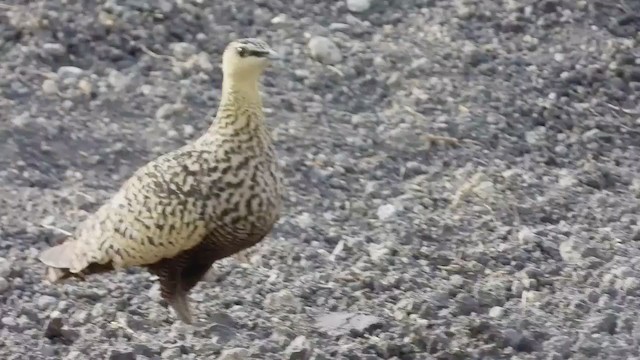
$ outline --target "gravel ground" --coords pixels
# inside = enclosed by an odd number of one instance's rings
[[[633,0],[455,0],[349,0],[317,5],[305,0],[163,1],[4,1],[0,11],[0,359],[292,359],[640,359],[640,2]],[[158,289],[150,275],[138,269],[55,287],[43,282],[43,267],[34,259],[39,251],[63,236],[57,228],[67,231],[102,202],[141,164],[198,136],[209,124],[220,95],[219,55],[228,40],[260,35],[285,57],[271,67],[264,80],[265,104],[286,174],[288,188],[286,213],[270,237],[252,252],[249,265],[230,258],[218,264],[191,296],[200,323],[186,327],[158,304]],[[427,142],[426,134],[461,138],[458,147]]]

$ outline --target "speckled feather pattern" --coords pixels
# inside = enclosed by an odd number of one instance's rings
[[[215,243],[222,258],[258,243],[270,230],[280,214],[282,188],[274,149],[268,131],[265,127],[260,103],[229,91],[220,107],[216,121],[206,134],[191,144],[160,157],[141,168],[125,183],[118,193],[92,216],[79,226],[73,240],[79,242],[75,248],[77,255],[70,272],[79,272],[91,263],[112,263],[115,268],[152,264],[164,258],[171,258],[205,240]]]

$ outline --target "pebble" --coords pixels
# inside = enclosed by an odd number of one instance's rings
[[[521,297],[523,292],[525,288],[521,281],[517,280],[516,280],[512,282],[511,290],[513,295],[516,297]]]
[[[618,317],[615,313],[607,313],[605,314],[596,314],[589,320],[590,326],[592,332],[598,332],[602,333],[615,334],[617,325]]]
[[[543,142],[545,136],[546,130],[546,128],[542,127],[537,127],[533,130],[525,132],[525,140],[531,145],[536,145],[542,142]]]
[[[480,309],[479,301],[470,295],[465,293],[459,293],[455,300],[456,302],[456,309],[459,314],[464,315],[469,315],[473,313],[478,313]]]
[[[161,352],[161,358],[164,359],[179,359],[182,357],[182,353],[180,347],[170,347]]]
[[[136,360],[137,357],[135,353],[131,351],[126,351],[122,352],[117,350],[112,350],[112,351],[109,357],[109,360]]]
[[[220,324],[213,324],[206,329],[207,337],[210,337],[213,343],[217,344],[222,345],[227,343],[236,337],[236,333],[232,327]]]
[[[250,353],[249,350],[242,348],[231,348],[233,349],[228,349],[221,352],[220,356],[216,359],[221,360],[245,360],[249,357]]]
[[[161,120],[172,116],[184,110],[184,105],[180,104],[175,104],[167,103],[165,104],[164,104],[158,108],[155,114],[156,119]]]
[[[81,325],[85,324],[89,322],[89,312],[84,310],[77,310],[72,316],[70,320],[72,323],[76,324]]]
[[[3,293],[9,289],[10,285],[9,281],[5,278],[4,277],[0,277],[0,294]]]
[[[91,316],[94,318],[98,318],[102,317],[105,313],[104,306],[102,303],[99,303],[95,304],[91,311]]]
[[[275,310],[279,309],[286,308],[290,310],[300,311],[302,307],[300,300],[288,289],[284,289],[274,293],[267,294],[264,301],[264,305],[266,308]]]
[[[521,244],[527,244],[534,243],[537,237],[536,236],[529,228],[524,228],[518,232],[518,240],[519,240]]]
[[[514,329],[507,329],[502,332],[504,338],[507,345],[511,347],[515,350],[521,352],[530,352],[534,350],[537,345],[532,337],[528,333],[519,331]]]
[[[120,72],[112,68],[109,72],[107,80],[112,87],[113,87],[115,91],[121,91],[126,88],[130,81],[129,77],[128,77],[124,75]]]
[[[0,277],[7,277],[11,274],[12,264],[10,261],[5,258],[1,257],[0,258]]]
[[[386,204],[381,206],[380,206],[377,211],[377,215],[380,220],[386,220],[390,218],[395,214],[397,209],[394,205],[390,204]]]
[[[77,77],[83,74],[83,70],[80,68],[73,66],[60,66],[62,67],[58,68],[57,73],[58,77],[63,78]]]
[[[344,31],[349,29],[350,27],[350,25],[345,23],[331,23],[329,26],[329,30],[336,31]]]
[[[11,327],[17,325],[16,319],[12,317],[3,317],[0,321],[3,325]]]
[[[46,358],[57,358],[56,355],[56,349],[54,346],[44,345],[41,350],[41,354]]]
[[[569,174],[564,174],[566,175],[561,176],[558,181],[558,185],[563,188],[570,188],[578,184],[579,180],[574,176]]]
[[[29,113],[30,112],[25,111],[19,115],[12,118],[11,121],[12,125],[16,127],[22,127],[26,125],[31,121],[31,117]],[[7,269],[5,264],[4,263],[4,262],[8,263],[8,261],[3,258],[0,258],[0,271],[0,276],[7,276],[1,274]]]
[[[64,359],[67,360],[72,360],[83,359],[86,357],[82,353],[76,350],[71,350]]]
[[[158,4],[160,9],[162,12],[167,13],[171,12],[174,8],[174,4],[172,1],[166,0],[160,0]]]
[[[574,263],[580,261],[582,258],[582,248],[574,239],[570,239],[564,241],[560,243],[559,248],[560,255],[565,262],[570,263]]]
[[[490,317],[498,319],[503,317],[505,312],[504,308],[499,306],[495,306],[491,308],[488,313]]]
[[[382,259],[389,253],[389,249],[387,248],[385,244],[381,244],[373,243],[368,246],[368,250],[369,256],[373,262],[378,262]]]
[[[335,312],[323,315],[317,318],[317,322],[316,324],[319,329],[331,335],[345,335],[353,332],[358,333],[363,333],[368,332],[373,329],[382,326],[382,319],[372,315],[352,313],[342,312]]]
[[[625,278],[622,282],[622,289],[626,291],[627,295],[635,296],[636,295],[640,292],[640,281],[638,278],[634,277],[627,277],[629,278]],[[2,292],[1,289],[1,284],[0,287],[0,292]]]
[[[352,12],[354,12],[358,13],[366,11],[370,8],[371,4],[371,0],[347,0],[346,3],[348,9]]]
[[[56,94],[60,91],[55,80],[51,79],[45,79],[42,84],[41,88],[42,88],[43,93],[49,95]]]
[[[537,291],[533,291],[527,290],[529,291],[523,291],[521,295],[521,298],[523,306],[531,306],[532,304],[536,304],[538,303],[542,300],[543,296],[541,292]]]
[[[310,228],[314,223],[313,219],[309,213],[305,212],[296,217],[296,221],[298,225],[299,226],[304,229]]]
[[[196,53],[197,49],[194,45],[188,43],[182,42],[174,43],[169,45],[169,47],[175,57],[180,60],[185,60]]]
[[[571,354],[571,349],[573,345],[573,341],[568,336],[562,335],[553,336],[544,342],[543,346],[544,352],[549,352],[554,351],[559,353],[563,356],[567,356]]]
[[[305,336],[298,336],[289,344],[285,350],[285,355],[287,359],[292,360],[306,360],[310,359],[313,350],[311,344]]]
[[[202,52],[197,55],[196,56],[196,62],[200,69],[204,71],[211,71],[215,68],[211,62],[210,58],[208,54],[204,52]]]
[[[342,55],[340,50],[337,46],[331,39],[321,36],[316,36],[311,38],[308,44],[308,47],[310,51],[310,56],[317,61],[326,65],[333,65],[338,63],[342,61]]]
[[[184,124],[186,125],[183,125],[183,133],[185,138],[189,138],[195,134],[195,129],[192,125],[188,124]]]
[[[57,299],[51,296],[47,295],[42,295],[40,296],[39,296],[36,303],[38,307],[39,308],[43,310],[47,309],[51,307],[55,304],[57,303]]]
[[[592,129],[587,131],[582,134],[582,140],[585,142],[591,142],[597,140],[597,139],[600,135],[602,132],[598,129]]]
[[[52,55],[56,56],[60,56],[65,55],[66,51],[65,47],[61,44],[57,43],[46,43],[42,45],[42,49],[46,52]]]
[[[44,333],[44,336],[49,339],[60,338],[64,338],[63,327],[63,320],[59,317],[53,317],[47,322]]]
[[[585,355],[590,358],[596,358],[602,349],[602,345],[600,339],[596,338],[590,334],[580,334],[578,341],[573,344],[573,348],[577,348],[577,350]]]

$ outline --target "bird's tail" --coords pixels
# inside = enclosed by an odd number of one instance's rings
[[[78,242],[70,239],[62,243],[47,249],[40,253],[38,259],[47,266],[46,275],[47,280],[54,284],[68,278],[74,278],[83,279],[87,275],[113,270],[113,266],[109,263],[105,264],[90,263],[83,266],[78,266],[78,256],[83,255],[77,253],[76,248]]]

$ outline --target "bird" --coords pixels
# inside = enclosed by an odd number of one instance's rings
[[[87,276],[139,266],[157,277],[160,285],[161,304],[172,307],[178,319],[188,324],[194,323],[187,295],[203,278],[215,261],[234,255],[259,243],[270,233],[280,217],[283,206],[283,179],[272,137],[266,123],[260,90],[261,79],[266,68],[278,55],[265,41],[255,38],[243,38],[229,42],[222,54],[222,91],[216,115],[208,129],[198,138],[139,167],[108,200],[78,225],[75,230],[60,243],[39,253],[38,260],[46,266],[45,277],[52,285],[67,279],[86,280]]]

